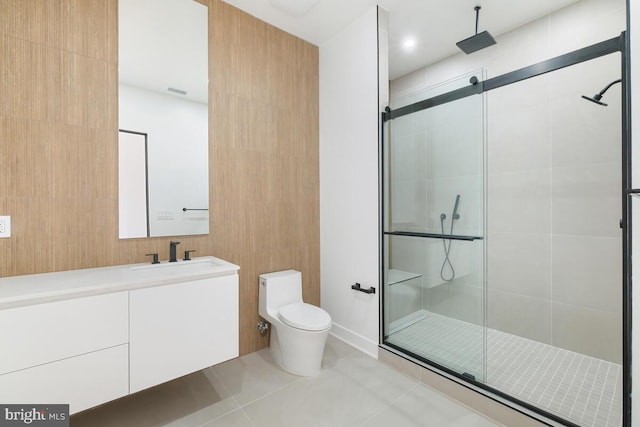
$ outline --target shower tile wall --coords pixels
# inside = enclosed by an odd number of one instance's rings
[[[620,76],[619,56],[615,54],[487,93],[487,198],[487,266],[488,288],[487,321],[489,327],[617,363],[621,363],[621,235],[618,223],[620,216],[620,87],[615,85],[605,97],[611,104],[606,108],[576,98],[576,94],[592,95]],[[618,35],[625,28],[625,2],[621,0],[582,0],[551,15],[543,17],[511,32],[497,37],[498,45],[468,56],[460,54],[391,82],[391,99],[396,99],[480,68],[491,77]],[[458,292],[456,286],[445,292]]]

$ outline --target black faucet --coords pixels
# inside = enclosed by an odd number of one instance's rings
[[[180,245],[180,242],[178,241],[170,241],[170,251],[169,262],[175,262],[177,261],[176,256],[176,248],[179,243]]]
[[[153,257],[152,264],[159,264],[158,255],[158,253],[151,253],[149,254],[145,254],[145,256],[151,256]]]

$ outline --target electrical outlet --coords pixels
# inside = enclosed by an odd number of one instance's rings
[[[11,217],[9,216],[0,216],[0,238],[4,238],[11,237]]]

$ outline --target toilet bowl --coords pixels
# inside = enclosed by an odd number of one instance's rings
[[[293,374],[304,376],[312,376],[320,373],[325,343],[331,326],[331,318],[327,312],[316,306],[304,303],[302,299],[302,279],[300,271],[288,270],[260,275],[259,282],[259,315],[272,324],[270,336],[270,345],[271,353],[276,363],[285,370]]]

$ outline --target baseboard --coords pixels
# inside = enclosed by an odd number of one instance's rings
[[[375,342],[357,333],[338,324],[334,323],[333,322],[330,334],[340,340],[348,344],[362,352],[378,360],[378,341]]]

